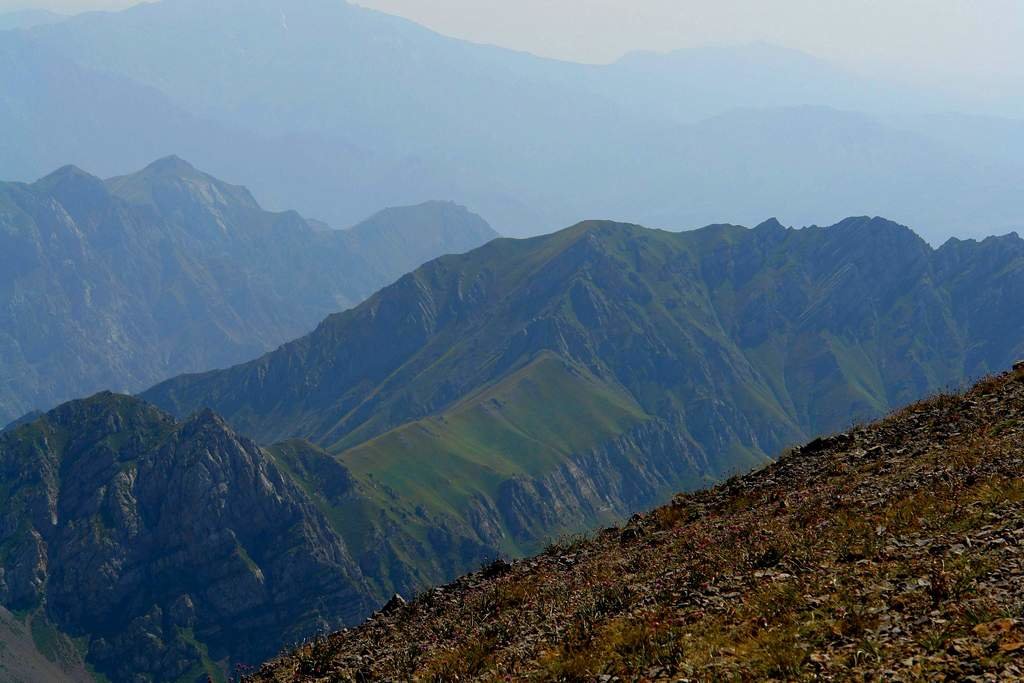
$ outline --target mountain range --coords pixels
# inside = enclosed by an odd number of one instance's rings
[[[504,235],[543,233],[593,214],[683,230],[717,220],[749,224],[772,212],[799,226],[861,212],[885,215],[915,227],[931,243],[1018,228],[1021,205],[1016,189],[1024,177],[1017,137],[990,134],[1017,124],[984,114],[966,117],[971,105],[946,94],[871,81],[803,53],[765,45],[685,50],[669,54],[632,54],[610,65],[571,64],[447,38],[408,21],[336,0],[303,0],[299,2],[163,0],[116,12],[95,12],[0,35],[0,77],[5,81],[0,123],[10,134],[0,141],[0,176],[33,178],[68,160],[113,176],[165,154],[181,154],[220,176],[238,179],[274,208],[293,207],[337,225],[351,224],[381,207],[447,197],[485,213]]]
[[[587,222],[543,238],[495,241],[469,253],[435,260],[348,311],[329,317],[313,333],[251,362],[233,368],[171,379],[141,396],[179,417],[210,407],[240,431],[266,443],[303,438],[330,452],[402,526],[425,536],[436,526],[451,527],[475,546],[519,555],[552,535],[591,527],[655,504],[671,491],[695,488],[762,464],[788,445],[836,429],[1009,364],[1024,352],[1022,321],[1014,312],[1024,287],[1024,241],[1015,235],[978,242],[952,242],[936,251],[910,230],[884,219],[854,218],[829,228],[787,229],[773,219],[753,229],[724,225],[675,234],[626,224]]]
[[[220,181],[171,156],[132,174],[103,181],[72,166],[63,168],[32,184],[0,183],[0,422],[106,388],[132,392],[179,373],[228,366],[258,355],[313,328],[326,315],[354,305],[379,288],[433,257],[478,246],[497,235],[482,219],[453,204],[439,202],[386,210],[348,230],[335,230],[292,212],[265,212],[246,189]]]
[[[628,54],[609,64],[576,64],[450,38],[406,20],[341,0],[159,0],[108,13],[0,12],[0,175],[0,271],[0,680],[121,683],[342,680],[622,680],[840,678],[1024,678],[1017,657],[1024,649],[1020,434],[1024,431],[1024,242],[1015,230],[1024,214],[1024,111],[1016,94],[974,101],[951,90],[871,79],[805,53],[762,43]]]
[[[611,222],[585,222],[556,234],[525,240],[496,240],[470,253],[439,258],[396,282],[357,307],[326,319],[313,333],[249,363],[229,369],[171,379],[142,395],[181,416],[208,406],[260,440],[304,437],[340,454],[432,416],[441,416],[431,430],[454,426],[456,414],[499,424],[515,412],[517,387],[535,386],[535,373],[549,379],[561,375],[567,397],[606,396],[604,411],[611,426],[651,419],[677,420],[703,444],[714,434],[721,450],[749,453],[755,462],[793,440],[839,428],[852,416],[871,417],[920,395],[1006,365],[1021,352],[1019,321],[1012,311],[1021,283],[1024,242],[1015,234],[979,241],[951,241],[936,251],[909,229],[879,218],[852,218],[828,228],[787,229],[774,219],[751,229],[723,224],[678,234]],[[575,404],[554,394],[544,418],[552,419]],[[541,435],[519,426],[533,448]],[[605,433],[596,427],[580,431],[593,438]]]
[[[772,219],[752,229],[724,224],[679,234],[610,222],[587,222],[542,238],[494,240],[468,253],[437,258],[345,312],[328,316],[312,333],[246,364],[166,381],[135,398],[104,393],[25,420],[0,435],[0,567],[0,618],[33,637],[11,646],[23,668],[63,667],[66,676],[92,668],[115,681],[203,676],[258,661],[318,630],[357,623],[394,594],[412,595],[502,555],[519,556],[537,551],[552,538],[606,525],[665,501],[678,490],[694,490],[767,463],[785,448],[1002,367],[1024,353],[1018,305],[1024,285],[1024,242],[1017,236],[950,242],[937,251],[907,228],[878,218],[853,218],[829,228],[790,229]],[[148,195],[123,178],[102,183],[145,207]],[[210,221],[195,227],[214,231],[227,222]]]

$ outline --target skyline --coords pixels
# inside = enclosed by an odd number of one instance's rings
[[[539,56],[586,63],[608,63],[634,50],[663,52],[696,47],[738,45],[762,42],[802,51],[835,62],[860,73],[967,92],[975,97],[994,99],[1004,96],[998,91],[1024,82],[1024,49],[1016,40],[1024,26],[1024,4],[1009,0],[984,0],[975,4],[961,0],[899,0],[888,2],[873,0],[788,0],[766,3],[753,0],[639,0],[627,4],[617,0],[522,0],[514,4],[491,0],[357,0],[355,4],[402,16],[451,37],[528,52]],[[118,10],[139,3],[133,0],[0,0],[0,12],[34,8],[69,13],[98,9]],[[928,18],[928,32],[918,30],[923,18]]]

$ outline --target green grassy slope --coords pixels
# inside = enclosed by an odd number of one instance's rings
[[[439,414],[401,426],[354,448],[343,451],[339,457],[358,478],[372,477],[374,481],[393,490],[400,497],[453,512],[459,510],[465,498],[473,493],[493,494],[498,483],[514,476],[541,476],[569,456],[615,436],[648,417],[625,392],[617,392],[552,355],[546,353],[522,369],[504,378],[497,384],[463,400]]]

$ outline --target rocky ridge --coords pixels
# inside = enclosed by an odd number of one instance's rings
[[[105,394],[64,405],[33,422],[0,434],[0,487],[4,500],[0,516],[0,604],[33,624],[32,630],[49,629],[51,641],[83,653],[88,664],[114,681],[173,680],[209,674],[220,676],[234,664],[257,661],[281,647],[323,629],[353,623],[369,612],[377,601],[345,543],[308,497],[263,448],[231,431],[222,420],[207,410],[179,423],[153,407],[130,397]]]

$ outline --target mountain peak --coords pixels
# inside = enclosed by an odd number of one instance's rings
[[[37,418],[48,423],[65,427],[73,425],[81,429],[83,434],[91,437],[100,434],[127,432],[144,425],[168,424],[172,422],[171,418],[158,408],[137,397],[115,393],[108,391],[103,391],[86,398],[71,401],[55,408]]]
[[[33,351],[4,359],[5,382],[0,382],[0,426],[36,408],[47,408],[106,387],[134,391],[176,374],[229,366],[255,357],[309,330],[331,313],[346,309],[424,263],[445,254],[466,252],[497,236],[480,217],[446,202],[393,213],[379,234],[374,228],[356,235],[311,225],[297,213],[261,211],[246,189],[214,179],[178,156],[161,158],[133,174],[103,181],[74,166],[63,167],[33,184],[0,182],[0,214],[19,216],[13,230],[0,228],[0,278],[10,285],[0,295],[0,310],[59,311],[60,315],[17,316],[19,325],[7,324],[3,331],[16,347]]]
[[[757,225],[754,229],[756,231],[778,231],[787,229],[776,217],[772,217]]]
[[[109,179],[106,184],[114,194],[133,204],[159,206],[168,208],[185,203],[210,207],[260,209],[259,204],[246,187],[229,184],[195,168],[192,164],[174,154],[157,160],[135,173]]]
[[[85,182],[96,181],[99,179],[74,164],[69,164],[61,167],[36,181],[35,186],[41,186],[50,187],[69,182]]]
[[[1012,231],[1002,235],[991,235],[982,239],[970,238],[963,239],[955,237],[950,238],[943,246],[943,249],[947,247],[952,248],[958,245],[1015,245],[1021,243],[1022,239],[1017,231]]]
[[[315,13],[322,17],[325,12],[342,13],[350,10],[355,7],[345,0],[289,0],[285,2],[277,0],[196,0],[165,0],[161,2],[141,3],[126,11],[160,11],[178,13],[188,16],[194,16],[197,12],[223,14],[244,10],[251,15],[255,13],[277,17],[279,14],[291,12]],[[282,23],[282,27],[286,27],[287,23]]]
[[[208,426],[229,431],[230,429],[224,420],[216,413],[212,409],[204,407],[189,418],[186,425],[195,429],[200,429]]]
[[[83,216],[88,215],[101,210],[110,199],[110,194],[102,180],[73,165],[66,165],[33,183],[32,188],[53,198],[72,214],[78,213]]]
[[[366,246],[375,245],[374,254],[364,254],[378,268],[393,272],[405,273],[440,255],[461,253],[486,243],[500,236],[483,218],[461,205],[448,201],[430,201],[418,205],[387,208],[345,231],[363,245],[359,249],[365,252]]]
[[[882,238],[895,239],[927,245],[925,241],[910,227],[882,217],[859,216],[846,219],[828,229],[837,233],[850,235],[858,237],[878,239]]]
[[[182,434],[187,438],[194,438],[198,435],[205,434],[207,439],[227,439],[244,441],[254,448],[257,447],[246,438],[235,432],[221,416],[209,408],[203,408],[181,423]]]
[[[169,155],[153,162],[144,168],[142,172],[165,173],[170,173],[182,175],[193,175],[199,173],[195,167],[187,161],[176,155]]]
[[[490,237],[499,236],[481,217],[462,205],[450,200],[430,200],[416,205],[390,207],[381,210],[348,230],[352,232],[372,231],[385,229],[396,221],[413,216],[421,223],[429,222],[440,227],[449,222],[464,222],[472,225],[480,233]]]
[[[589,219],[580,222],[563,231],[567,233],[590,234],[588,233],[607,232],[630,233],[638,231],[650,231],[650,229],[634,224],[611,220],[599,219]]]

